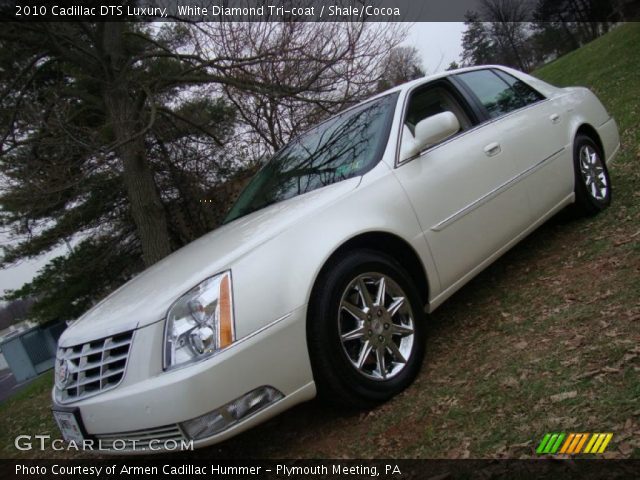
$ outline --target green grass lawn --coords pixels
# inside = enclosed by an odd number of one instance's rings
[[[537,444],[546,432],[614,432],[606,457],[640,458],[640,132],[638,125],[640,96],[640,24],[627,24],[534,73],[541,78],[559,86],[584,85],[595,91],[619,124],[623,147],[611,173],[615,197],[611,208],[594,218],[576,220],[563,213],[550,221],[483,273],[431,315],[425,363],[416,383],[392,401],[365,413],[342,413],[312,402],[297,407],[262,426],[229,441],[197,453],[197,457],[358,458],[395,458],[534,457]],[[20,433],[57,435],[49,410],[50,377],[46,375],[0,407],[0,436],[3,456],[26,456],[13,449],[13,438]]]
[[[14,440],[19,435],[52,435],[57,439],[58,433],[51,412],[50,396],[53,380],[53,372],[49,371],[34,380],[11,397],[0,404],[0,457],[33,457],[37,452],[30,452],[25,455],[14,447]],[[51,453],[46,456],[56,456]]]

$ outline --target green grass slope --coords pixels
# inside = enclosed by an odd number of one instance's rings
[[[638,142],[638,119],[640,96],[640,37],[640,23],[627,23],[579,49],[537,70],[534,75],[557,86],[566,86],[579,85],[588,87],[597,94],[617,121],[621,130],[625,135],[625,140]]]

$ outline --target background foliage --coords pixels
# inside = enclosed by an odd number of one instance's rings
[[[0,226],[11,241],[4,249],[0,267],[12,265],[65,245],[67,253],[50,261],[29,284],[6,295],[6,300],[33,298],[32,317],[40,320],[73,319],[136,273],[218,226],[231,200],[263,160],[310,125],[374,93],[384,81],[386,86],[408,79],[401,76],[388,80],[387,59],[397,57],[397,47],[404,37],[404,28],[398,25],[354,23],[317,24],[297,23],[175,23],[153,24],[123,23],[48,23],[2,24],[0,41]],[[421,74],[419,67],[405,69],[409,75]]]
[[[463,37],[463,53],[461,57],[462,66],[469,66],[487,64],[500,64],[510,66],[523,71],[530,71],[593,40],[608,31],[613,25],[628,18],[636,18],[638,6],[633,1],[623,0],[481,0],[479,10],[468,12],[465,17],[465,31]]]

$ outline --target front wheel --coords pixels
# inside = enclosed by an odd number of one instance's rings
[[[611,182],[606,164],[600,149],[590,137],[583,135],[577,135],[574,145],[574,161],[576,206],[580,213],[591,216],[597,214],[611,204]]]
[[[399,264],[392,259],[376,252],[364,250],[350,253],[336,262],[320,279],[315,297],[310,304],[307,335],[314,376],[320,397],[333,403],[358,408],[367,408],[387,400],[407,387],[417,375],[423,358],[425,341],[423,308],[410,278]]]

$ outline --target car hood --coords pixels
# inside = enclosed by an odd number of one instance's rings
[[[92,308],[65,330],[59,341],[60,346],[68,347],[142,327],[163,319],[170,305],[184,293],[205,279],[231,267],[234,261],[286,229],[299,219],[327,206],[357,187],[361,177],[355,177],[275,204],[238,219],[207,234],[173,253],[136,276]]]

